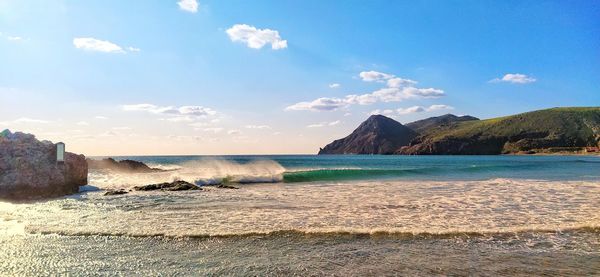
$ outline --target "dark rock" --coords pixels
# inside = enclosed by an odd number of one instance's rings
[[[134,187],[134,190],[143,191],[151,191],[155,190],[170,191],[196,190],[201,190],[203,189],[198,186],[181,180],[179,180],[172,182],[168,182],[156,184],[151,184],[142,186],[138,186]]]
[[[106,196],[119,195],[126,194],[129,192],[122,189],[119,190],[111,190],[107,191],[104,195]]]
[[[160,169],[152,168],[141,162],[127,159],[125,160],[117,161],[112,158],[108,158],[100,160],[86,159],[90,169],[105,169],[123,172],[132,173],[142,173],[159,172],[164,171]]]
[[[62,163],[56,162],[56,145],[51,142],[37,140],[34,135],[19,132],[11,133],[8,129],[0,133],[0,199],[15,200],[29,200],[56,197],[77,193],[80,187],[87,184],[88,167],[84,156],[66,152]]]
[[[221,185],[217,185],[216,188],[229,189],[240,189],[237,187],[224,184],[219,184]]]

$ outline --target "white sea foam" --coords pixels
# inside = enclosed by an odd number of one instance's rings
[[[600,182],[586,181],[547,181],[500,179],[482,181],[416,181],[329,183],[263,184],[244,187],[238,190],[208,188],[202,191],[184,192],[134,192],[119,196],[103,196],[101,192],[91,192],[79,197],[39,203],[0,207],[0,218],[21,221],[25,226],[25,230],[34,233],[85,234],[104,234],[140,236],[193,236],[236,235],[252,233],[266,233],[288,230],[310,233],[376,233],[381,232],[415,234],[495,233],[581,229],[597,229],[600,225]]]

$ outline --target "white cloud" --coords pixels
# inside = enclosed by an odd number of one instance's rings
[[[9,126],[15,124],[46,124],[50,123],[50,121],[38,119],[34,119],[25,117],[22,117],[15,120],[9,121],[0,121],[0,125],[3,126]]]
[[[394,78],[394,75],[379,72],[375,71],[364,71],[359,73],[360,78],[364,81],[369,82],[382,82],[389,79]]]
[[[230,130],[226,133],[229,135],[237,135],[241,134],[241,131],[233,129],[231,130]]]
[[[195,0],[181,0],[177,3],[180,9],[188,12],[195,13],[198,11],[198,2]]]
[[[338,83],[331,83],[333,84],[329,84],[329,88],[339,88],[341,85]]]
[[[245,24],[237,24],[226,30],[226,32],[231,40],[234,42],[241,42],[246,44],[250,48],[256,49],[260,49],[267,44],[271,44],[271,48],[275,50],[287,48],[287,40],[283,40],[280,36],[278,31],[273,30],[269,29],[258,29],[253,26]]]
[[[306,127],[309,128],[318,128],[328,126],[334,126],[339,124],[342,122],[339,120],[335,120],[337,121],[327,122],[322,122],[314,124],[307,125]]]
[[[495,78],[489,81],[493,83],[504,82],[506,82],[516,84],[524,84],[531,83],[537,81],[535,78],[522,74],[517,73],[513,74],[509,73],[510,74],[506,74],[501,78]]]
[[[88,126],[89,124],[88,122],[84,121],[80,121],[76,123],[76,125],[83,126]]]
[[[430,98],[437,98],[445,95],[443,90],[432,88],[418,88],[414,86],[418,83],[412,80],[395,77],[394,75],[374,71],[360,72],[360,76],[364,81],[373,82],[382,82],[387,79],[386,87],[380,89],[370,93],[359,95],[348,95],[342,98],[331,97],[324,97],[308,102],[300,102],[286,107],[286,111],[297,110],[322,111],[331,111],[347,107],[351,105],[367,105],[379,102],[399,102],[407,99]]]
[[[211,132],[216,134],[221,132],[225,129],[218,127],[209,127],[211,128],[206,128],[202,130],[206,132]]]
[[[401,108],[397,109],[397,113],[401,115],[409,114],[413,113],[417,113],[426,111],[426,109],[424,107],[420,106],[411,106],[413,107],[405,108]]]
[[[168,115],[180,117],[183,116],[189,116],[202,117],[216,115],[217,112],[209,108],[204,107],[200,106],[183,106],[179,107],[169,106],[160,106],[149,104],[143,103],[145,104],[139,104],[123,105],[122,108],[125,111],[141,111],[156,114]],[[186,121],[179,117],[179,120],[176,119],[171,121]]]
[[[108,117],[102,116],[96,116],[93,118],[101,120],[105,120],[109,118]]]
[[[96,51],[108,53],[124,53],[125,51],[118,45],[108,41],[100,40],[93,38],[73,38],[73,44],[76,48],[86,50],[92,51]]]
[[[50,123],[50,121],[38,119],[35,119],[24,117],[17,119],[13,122],[16,123],[26,123],[41,124],[45,124]]]
[[[388,79],[387,82],[388,87],[395,88],[397,88],[409,86],[413,86],[417,84],[417,82],[409,79],[405,79],[396,77],[394,78]]]
[[[112,42],[93,38],[73,38],[73,45],[78,49],[89,51],[95,51],[107,53],[126,53],[126,51],[120,46]],[[141,49],[134,47],[130,46],[125,49],[131,52],[139,52]]]
[[[373,115],[377,115],[381,114],[386,115],[390,115],[394,114],[394,111],[390,109],[380,110],[381,109],[377,109],[372,111],[368,114]]]
[[[196,120],[193,117],[189,116],[175,116],[173,117],[165,118],[161,118],[158,120],[173,122],[192,122]]]
[[[361,105],[367,105],[379,102],[398,102],[406,99],[423,98],[437,98],[445,95],[443,90],[428,88],[424,89],[411,87],[407,87],[403,88],[384,88],[368,94],[358,95],[348,95],[343,98],[319,98],[310,102],[300,102],[287,107],[284,109],[289,111],[294,110],[325,111],[330,111],[356,104]]]
[[[267,125],[246,125],[245,128],[250,129],[271,129],[271,127]]]
[[[139,48],[129,46],[127,49],[131,52],[139,52],[142,50]]]
[[[370,114],[372,115],[381,114],[389,116],[398,115],[403,115],[415,113],[428,112],[443,110],[450,110],[455,109],[451,106],[439,104],[435,105],[432,105],[428,107],[418,106],[414,106],[406,108],[399,108],[395,110],[393,110],[387,109],[382,111],[382,110],[377,109],[371,112]]]
[[[16,36],[9,36],[6,38],[10,41],[22,41],[23,39],[22,37]]]
[[[299,110],[322,111],[327,111],[336,110],[343,107],[347,106],[349,104],[345,100],[337,98],[319,98],[310,102],[300,102],[292,105],[285,108],[285,110],[289,111],[294,110]]]
[[[121,130],[119,131],[127,130],[131,130],[131,128],[129,127],[123,126],[121,127],[113,127],[112,130]]]
[[[27,40],[23,37],[17,36],[6,35],[1,32],[0,33],[0,37],[4,36],[8,41],[15,42],[19,42]]]
[[[455,108],[453,107],[448,105],[438,104],[436,105],[431,105],[428,109],[427,107],[427,111],[445,110],[451,110]]]

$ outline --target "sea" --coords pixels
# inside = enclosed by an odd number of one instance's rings
[[[135,174],[101,170],[89,171],[89,183],[79,194],[43,201],[20,203],[0,202],[0,276],[37,276],[60,275],[87,276],[454,276],[600,276],[600,156],[391,156],[369,155],[276,155],[272,156],[139,156],[114,158],[140,161],[165,171]],[[129,191],[135,186],[183,179],[202,186],[202,191]],[[130,192],[122,195],[104,195],[106,191],[120,189]],[[227,184],[239,189],[218,188],[217,184]]]

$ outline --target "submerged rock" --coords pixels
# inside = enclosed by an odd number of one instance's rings
[[[198,186],[185,181],[179,180],[175,181],[156,184],[151,184],[142,186],[138,186],[134,187],[135,190],[142,191],[151,191],[155,190],[170,191],[196,190],[201,190],[203,189]]]
[[[221,185],[217,185],[216,188],[229,189],[240,189],[237,187],[224,184],[219,184]]]
[[[38,199],[62,196],[77,193],[80,187],[87,184],[88,167],[84,156],[66,152],[64,156],[64,162],[58,163],[56,159],[56,145],[49,141],[38,141],[34,135],[19,132],[11,133],[8,129],[0,133],[0,199],[15,200],[23,200]]]
[[[121,189],[119,190],[110,190],[104,193],[106,194],[103,195],[107,196],[118,195],[127,194],[128,192],[128,191]]]
[[[131,160],[126,159],[126,160],[117,161],[112,158],[108,158],[100,160],[87,159],[87,162],[90,169],[106,169],[130,173],[141,173],[160,172],[165,170],[155,168],[151,168],[142,162]]]

